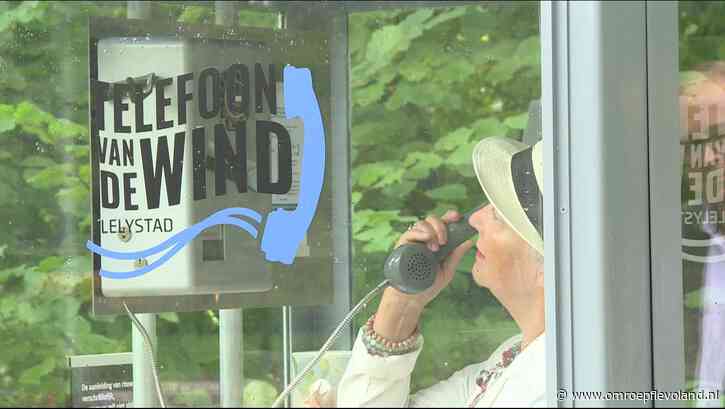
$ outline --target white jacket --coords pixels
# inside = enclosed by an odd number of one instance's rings
[[[370,356],[358,333],[347,368],[339,384],[337,394],[337,407],[469,407],[475,401],[475,407],[546,406],[545,385],[545,366],[546,359],[544,334],[540,335],[522,351],[516,357],[497,379],[491,381],[485,393],[480,397],[481,388],[476,384],[476,379],[483,369],[495,366],[501,359],[502,353],[521,339],[521,334],[512,337],[499,346],[486,361],[468,366],[457,372],[447,379],[409,396],[411,373],[422,347],[408,354],[388,357]]]

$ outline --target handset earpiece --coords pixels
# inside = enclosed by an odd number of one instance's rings
[[[439,248],[437,252],[433,252],[423,243],[411,243],[400,246],[391,252],[384,265],[384,275],[390,281],[390,285],[404,293],[413,294],[421,292],[431,287],[435,281],[438,266],[451,252],[465,241],[475,235],[476,231],[468,222],[470,216],[484,206],[484,204],[464,214],[458,222],[447,224],[447,243]]]

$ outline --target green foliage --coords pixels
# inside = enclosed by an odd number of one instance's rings
[[[243,405],[251,407],[269,407],[274,401],[279,393],[280,393],[275,386],[265,381],[254,379],[250,379],[245,384],[243,392]]]
[[[0,233],[0,406],[65,406],[68,382],[65,355],[129,351],[131,323],[124,317],[93,318],[90,313],[90,260],[82,245],[90,232],[89,197],[87,50],[89,16],[125,16],[124,2],[49,2],[0,2]],[[383,260],[407,225],[428,214],[441,214],[449,208],[468,209],[486,200],[471,170],[471,150],[480,139],[493,136],[519,137],[526,124],[528,103],[540,95],[540,55],[538,3],[528,1],[515,6],[490,4],[445,8],[365,12],[351,15],[349,28],[352,104],[351,141],[355,300],[380,282]],[[415,372],[413,389],[428,386],[469,363],[481,361],[502,341],[518,330],[488,291],[476,286],[469,274],[461,273],[424,314],[422,326],[427,342]],[[218,318],[212,311],[186,314],[161,314],[158,324],[162,381],[193,382],[218,378]],[[265,403],[273,398],[281,378],[281,314],[278,309],[245,310],[245,376],[256,380],[245,392],[245,403]],[[722,37],[725,2],[680,2],[680,61],[683,85],[701,80],[696,71],[701,63],[725,58]],[[213,24],[212,5],[157,3],[156,12],[161,19],[198,24]],[[276,15],[242,10],[239,16],[240,25],[273,27]],[[191,390],[173,397],[173,405],[213,405],[207,392]],[[688,293],[686,307],[700,308],[700,292]],[[470,271],[474,254],[466,255],[458,270]]]
[[[701,310],[703,307],[703,298],[702,289],[696,289],[685,294],[684,299],[684,306],[689,309],[696,310]]]
[[[125,4],[110,2],[0,2],[0,168],[0,326],[0,406],[65,406],[68,382],[65,355],[129,351],[130,324],[125,317],[93,318],[90,313],[90,261],[82,243],[90,235],[89,192],[87,56],[87,19],[91,16],[125,16]],[[485,200],[470,168],[472,146],[481,138],[497,135],[518,137],[525,124],[528,102],[539,95],[538,5],[527,2],[518,7],[481,6],[359,13],[350,17],[350,37],[352,104],[352,183],[355,291],[358,296],[380,280],[380,266],[402,230],[417,218],[453,207],[464,210]],[[500,342],[517,330],[490,295],[472,283],[470,275],[461,274],[425,315],[426,347],[418,367],[414,388],[428,385],[470,362],[481,360]],[[218,318],[212,311],[186,314],[161,314],[158,326],[163,382],[213,380],[218,378]],[[245,401],[270,400],[281,378],[281,335],[278,330],[282,318],[278,308],[245,311],[245,376],[256,379],[264,393],[245,397]],[[213,24],[212,5],[159,3],[154,15],[162,20],[201,24]],[[275,14],[242,10],[239,24],[270,27],[276,24]],[[170,398],[177,405],[213,405],[205,391],[194,389]],[[467,256],[459,268],[470,271],[472,256]]]
[[[87,4],[70,7],[48,2],[4,2],[0,14],[0,115],[0,256],[0,334],[0,406],[65,406],[68,387],[65,356],[76,354],[128,351],[129,325],[121,320],[94,321],[89,314],[89,258],[82,250],[82,238],[89,235],[89,174],[86,119],[87,115],[86,58],[87,40],[86,21],[90,14],[112,15],[114,8]]]
[[[354,209],[352,232],[354,242],[355,298],[359,298],[380,281],[382,263],[400,235],[410,223],[429,214],[441,214],[448,209],[468,209],[486,200],[472,171],[471,156],[473,146],[483,138],[493,136],[519,138],[526,125],[528,104],[540,94],[539,71],[538,4],[524,3],[515,8],[492,5],[353,14],[350,19],[350,39],[352,102],[352,180]],[[465,365],[485,359],[499,343],[517,332],[515,325],[489,293],[476,285],[469,274],[459,274],[454,281],[424,313],[422,327],[427,342],[416,367],[413,389],[427,386],[448,376]],[[473,262],[473,254],[468,254],[458,269],[469,272]],[[367,317],[356,320],[359,326]]]
[[[88,18],[92,16],[126,17],[126,2],[0,2],[0,176],[0,335],[0,406],[66,406],[68,397],[68,371],[65,356],[130,351],[130,323],[126,317],[92,317],[90,309],[90,259],[83,245],[90,234],[90,174],[88,136]],[[190,382],[218,378],[218,326],[212,313],[162,314],[158,325],[162,381],[180,380]],[[280,319],[272,311],[261,310],[245,313],[245,328],[251,335],[244,341],[249,349],[282,346],[278,334],[269,331],[269,323]],[[212,6],[189,6],[182,4],[158,4],[154,14],[163,19],[193,23],[213,22]],[[247,374],[273,383],[278,382],[279,372],[269,368],[281,366],[278,359],[266,364],[247,365]],[[214,404],[197,389],[168,397],[173,405]],[[261,25],[277,22],[273,14],[241,11],[239,21]],[[172,348],[162,346],[168,339],[175,344]]]

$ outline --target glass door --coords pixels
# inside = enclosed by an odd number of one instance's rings
[[[659,176],[652,174],[652,187],[653,333],[655,386],[661,390],[680,390],[682,403],[692,407],[722,407],[725,403],[723,392],[725,377],[725,362],[722,357],[725,329],[725,253],[723,245],[725,190],[725,151],[721,149],[725,130],[725,27],[722,23],[725,12],[724,3],[715,1],[683,1],[648,6],[648,65],[650,116],[650,164],[664,171]],[[668,406],[668,402],[658,401],[657,406]],[[679,203],[676,209],[666,203]],[[670,223],[676,218],[680,226]]]

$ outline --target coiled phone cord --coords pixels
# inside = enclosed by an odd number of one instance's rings
[[[123,305],[129,317],[138,331],[142,334],[145,344],[149,351],[152,365],[152,373],[154,380],[155,386],[161,408],[166,408],[165,400],[162,391],[157,370],[156,357],[151,339],[147,331],[134,314],[129,309],[125,301],[124,300]]]
[[[341,334],[343,330],[362,309],[366,307],[368,302],[378,294],[378,293],[389,285],[390,281],[386,279],[364,297],[344,318],[321,348],[318,353],[302,371],[286,388],[278,397],[273,404],[272,408],[278,407],[296,387],[300,384],[307,373],[316,365],[323,355],[334,343]]]

